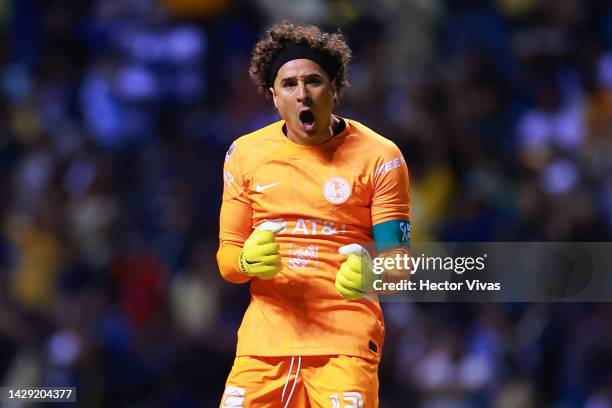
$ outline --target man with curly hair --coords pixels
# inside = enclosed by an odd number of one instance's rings
[[[238,333],[237,353],[221,402],[221,407],[378,407],[378,368],[384,337],[384,324],[374,282],[377,278],[369,252],[361,244],[374,241],[376,250],[387,255],[408,250],[410,228],[407,166],[396,145],[356,121],[338,116],[332,112],[346,84],[347,65],[352,55],[341,33],[322,33],[318,27],[284,22],[272,27],[253,50],[250,71],[251,78],[273,103],[282,120],[237,139],[230,147],[225,158],[223,199],[220,217],[220,246],[217,256],[220,271],[224,279],[234,283],[250,283],[252,298]],[[394,277],[407,276],[406,271],[388,271]]]

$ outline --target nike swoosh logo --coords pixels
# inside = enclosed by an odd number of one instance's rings
[[[255,189],[257,192],[261,192],[267,189],[275,186],[281,184],[281,182],[277,182],[273,183],[265,185],[260,185],[258,182]]]

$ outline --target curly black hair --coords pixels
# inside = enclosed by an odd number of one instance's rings
[[[337,69],[333,77],[336,81],[336,90],[339,96],[348,84],[347,77],[347,65],[351,58],[352,54],[343,34],[338,32],[332,34],[323,32],[317,27],[313,25],[299,25],[290,23],[286,20],[273,26],[267,31],[266,36],[255,45],[252,54],[249,71],[250,76],[259,90],[270,100],[272,95],[269,89],[273,85],[270,81],[270,71],[273,61],[286,44],[290,43],[297,44],[306,44],[312,49],[332,57]]]

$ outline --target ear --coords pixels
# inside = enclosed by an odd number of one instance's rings
[[[270,87],[269,90],[272,97],[273,103],[275,108],[278,109],[277,104],[277,97],[273,87]]]

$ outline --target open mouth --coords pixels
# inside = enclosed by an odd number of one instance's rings
[[[312,111],[308,110],[305,110],[299,113],[299,119],[305,131],[310,131],[314,130],[315,122],[315,117]]]

